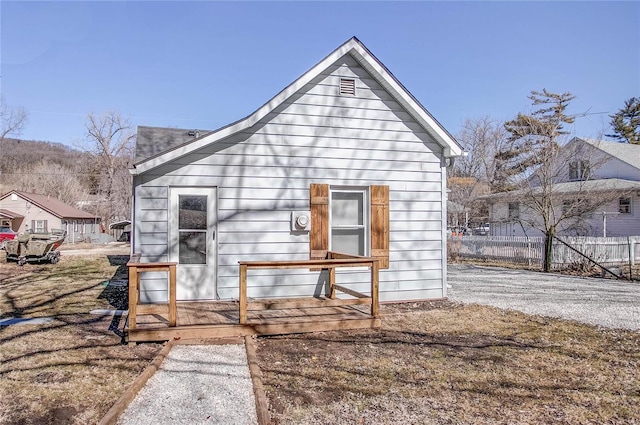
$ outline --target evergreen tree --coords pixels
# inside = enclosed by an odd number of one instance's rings
[[[552,242],[557,232],[558,224],[567,217],[557,216],[554,203],[558,202],[553,193],[553,185],[559,174],[559,169],[562,165],[558,158],[561,137],[569,133],[564,130],[564,125],[574,123],[574,117],[566,114],[567,106],[576,97],[569,93],[556,94],[543,89],[542,93],[534,90],[528,97],[537,108],[530,115],[519,113],[516,118],[505,123],[505,129],[509,133],[507,147],[496,153],[496,182],[501,182],[494,190],[513,191],[521,203],[527,206],[534,218],[531,224],[535,223],[545,236],[545,252],[543,266],[545,271],[550,271],[552,258]]]
[[[530,177],[539,179],[545,177],[538,174],[534,175],[533,171],[538,169],[540,165],[549,161],[559,149],[558,138],[568,133],[562,129],[564,124],[570,124],[574,122],[574,117],[566,114],[566,110],[569,104],[575,97],[570,93],[555,94],[543,89],[542,93],[534,90],[528,97],[534,106],[540,107],[528,115],[519,113],[515,119],[506,122],[504,126],[509,135],[506,146],[496,153],[496,176],[493,189],[495,191],[514,190],[525,180]]]
[[[607,137],[610,137],[620,142],[635,144],[640,144],[640,98],[633,97],[625,101],[625,105],[616,113],[610,116],[611,119],[610,124],[614,131],[613,135],[608,133]]]

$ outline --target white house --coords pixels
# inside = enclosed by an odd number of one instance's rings
[[[446,165],[463,151],[458,143],[359,40],[352,37],[248,117],[214,131],[138,127],[133,189],[134,197],[132,249],[144,262],[177,261],[177,299],[182,300],[230,299],[238,297],[238,261],[323,258],[329,250],[380,258],[380,297],[382,301],[428,299],[446,297]],[[248,297],[296,297],[324,293],[326,273],[302,270],[260,270],[251,275]],[[166,276],[147,273],[140,292],[142,302],[166,301]],[[339,281],[353,290],[367,292],[370,285],[369,271],[355,270],[340,272]]]
[[[562,223],[559,230],[559,235],[592,236],[621,236],[640,235],[640,145],[595,140],[575,137],[563,147],[562,165],[553,186],[553,192],[558,213],[564,208],[573,208],[578,206],[580,201],[577,197],[586,198],[585,201],[602,199],[607,200],[605,204],[578,220],[568,220]],[[496,236],[542,236],[541,232],[529,224],[534,220],[525,203],[518,198],[517,194],[505,192],[482,197],[489,203],[490,234]]]

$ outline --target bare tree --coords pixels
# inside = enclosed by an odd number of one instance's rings
[[[88,198],[88,191],[81,175],[76,174],[75,170],[71,169],[64,165],[46,160],[43,160],[34,164],[30,163],[24,168],[20,170],[19,177],[13,179],[13,188],[24,191],[37,193],[52,196],[69,205],[78,206],[80,201],[86,201]]]
[[[488,213],[485,203],[476,201],[478,196],[486,195],[494,185],[496,161],[495,157],[496,153],[503,149],[507,139],[503,123],[485,116],[477,119],[467,119],[463,124],[462,129],[457,138],[462,145],[467,155],[457,159],[453,167],[448,170],[449,199],[465,207],[469,214],[469,221],[479,223],[488,220]]]
[[[495,154],[504,148],[507,140],[507,135],[502,122],[497,121],[486,116],[476,119],[468,119],[463,123],[461,132],[458,134],[457,139],[462,145],[467,155],[456,160],[455,168],[454,172],[458,175],[469,177],[473,176],[486,183],[491,184],[494,178],[495,172]]]
[[[94,179],[94,191],[97,196],[95,213],[101,217],[104,225],[108,225],[112,222],[130,217],[131,197],[131,178],[128,172],[128,168],[132,162],[135,137],[135,132],[128,119],[122,117],[120,113],[115,111],[110,111],[102,115],[88,114],[86,122],[86,150],[92,154],[93,162],[91,169]]]
[[[2,173],[0,177],[0,193],[5,193],[12,189],[21,190],[54,196],[71,205],[76,205],[77,201],[85,200],[89,189],[88,180],[82,170],[90,155],[57,143],[21,140],[10,138],[5,138],[0,156],[0,169]],[[78,193],[79,197],[70,196],[74,193]]]
[[[570,93],[555,94],[544,90],[542,92],[532,91],[529,97],[536,108],[530,115],[521,113],[514,119],[504,124],[509,136],[507,146],[496,154],[496,177],[499,184],[494,189],[508,190],[502,196],[507,199],[516,200],[519,204],[518,220],[543,232],[545,239],[544,271],[550,271],[552,256],[552,242],[559,229],[566,230],[581,224],[590,215],[620,195],[606,189],[595,195],[599,188],[594,186],[594,171],[602,165],[604,158],[599,156],[596,148],[577,143],[566,145],[568,133],[563,129],[564,124],[573,123],[575,116],[567,115],[567,109],[574,96]]]
[[[6,104],[4,97],[0,96],[0,158],[4,150],[6,150],[4,140],[10,136],[16,136],[20,134],[26,123],[28,115],[25,109],[20,107],[12,107]],[[2,177],[2,173],[4,172],[3,161],[0,161],[0,177]]]
[[[7,105],[3,97],[0,97],[0,146],[5,138],[11,136],[18,136],[23,129],[27,121],[28,115],[25,109],[21,107],[12,107]]]

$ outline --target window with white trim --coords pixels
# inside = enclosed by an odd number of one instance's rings
[[[369,256],[376,258],[379,262],[380,269],[388,269],[390,248],[389,235],[390,222],[389,217],[389,185],[373,185],[358,189],[364,190],[368,199],[365,204],[367,219],[362,220],[370,225],[365,231]],[[329,221],[330,215],[330,185],[321,183],[310,183],[309,199],[311,218],[311,227],[309,240],[310,260],[326,259],[330,248],[330,225]]]
[[[620,197],[618,203],[618,209],[619,213],[624,214],[630,214],[632,213],[631,208],[631,198],[629,197]]]
[[[47,233],[47,220],[32,220],[32,231],[35,233]]]
[[[576,181],[583,181],[587,180],[590,176],[590,166],[589,161],[581,160],[577,161],[569,162],[569,180]]]
[[[329,249],[333,251],[354,255],[369,256],[369,230],[370,226],[368,192],[367,188],[331,188],[330,192],[329,209],[330,213],[329,222]]]

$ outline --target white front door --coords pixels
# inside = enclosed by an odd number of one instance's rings
[[[171,188],[170,195],[171,206],[170,211],[170,233],[169,260],[178,263],[177,270],[177,300],[211,300],[216,299],[216,245],[215,240],[217,219],[216,188],[179,188]]]

